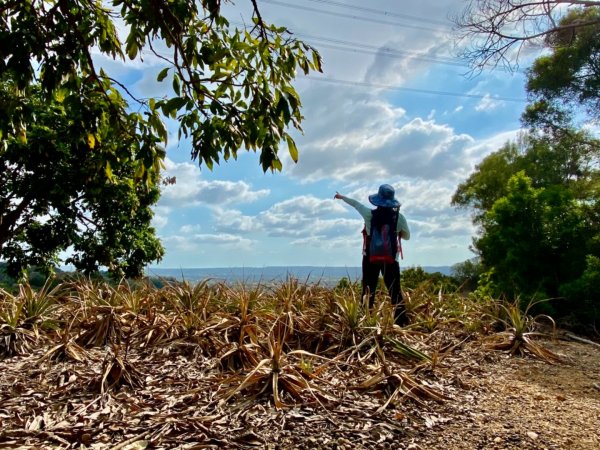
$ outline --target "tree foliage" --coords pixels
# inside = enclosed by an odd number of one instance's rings
[[[298,69],[305,73],[320,69],[320,57],[315,50],[294,38],[286,29],[264,23],[255,0],[249,0],[253,11],[252,23],[241,29],[231,27],[218,0],[114,0],[107,2],[92,0],[5,0],[0,5],[0,258],[8,259],[13,271],[30,264],[53,265],[62,250],[73,248],[72,264],[88,272],[104,265],[116,274],[138,275],[144,264],[161,257],[163,251],[150,226],[151,206],[158,200],[160,173],[167,137],[164,119],[177,119],[180,138],[190,138],[192,159],[211,168],[222,159],[235,158],[242,148],[259,152],[262,170],[281,170],[278,151],[283,142],[294,161],[299,157],[296,146],[287,129],[301,126],[300,100],[292,85]],[[100,66],[98,52],[104,59],[141,61],[154,58],[157,81],[170,85],[171,94],[164,97],[137,99],[117,77]]]
[[[562,125],[571,115],[569,111],[587,112],[588,117],[597,120],[600,116],[600,67],[598,63],[600,56],[600,7],[572,10],[560,21],[560,26],[565,27],[562,31],[548,36],[547,43],[551,53],[536,59],[528,74],[527,90],[534,103],[528,107],[525,116],[526,122],[531,125],[557,126]],[[572,24],[573,28],[565,28]],[[591,25],[580,25],[586,23]]]
[[[454,18],[455,27],[460,41],[467,44],[462,54],[476,71],[490,66],[495,67],[500,65],[514,71],[518,65],[519,56],[525,45],[546,45],[566,39],[589,26],[596,27],[600,25],[600,18],[595,14],[583,14],[576,20],[569,19],[572,9],[595,9],[600,3],[596,1],[576,0],[571,1],[553,0],[469,0],[462,13]],[[562,21],[566,14],[567,19]]]
[[[600,299],[590,283],[597,279],[597,263],[600,251],[600,142],[589,132],[576,128],[575,123],[582,119],[586,110],[589,118],[597,121],[599,108],[600,1],[578,1],[470,0],[462,15],[454,20],[458,30],[470,45],[463,53],[475,69],[501,64],[512,70],[518,65],[520,52],[527,43],[547,48],[547,53],[536,59],[528,73],[527,90],[532,101],[523,114],[523,121],[529,128],[519,139],[485,158],[467,180],[459,185],[451,201],[455,206],[471,208],[474,212],[473,221],[480,229],[472,247],[479,257],[484,271],[480,277],[479,289],[488,294],[523,298],[525,303],[533,297],[564,297],[555,306],[561,315],[575,311],[584,322],[600,319]]]
[[[481,262],[478,258],[472,258],[470,259],[453,265],[451,274],[461,289],[466,292],[472,292],[477,288],[482,270],[483,270]]]
[[[583,132],[573,132],[557,136],[529,134],[522,137],[520,145],[508,144],[485,159],[468,179],[458,187],[453,199],[454,205],[474,208],[474,221],[479,227],[479,233],[473,242],[473,249],[479,257],[485,273],[480,282],[491,295],[522,299],[526,302],[532,298],[559,298],[569,294],[565,301],[556,303],[556,311],[563,315],[577,309],[581,299],[570,295],[583,291],[581,284],[591,276],[584,277],[589,258],[600,256],[600,203],[595,181],[598,177],[600,157],[600,142],[587,136],[585,140],[590,146],[581,145]]]
[[[459,184],[451,200],[454,206],[473,209],[475,222],[480,225],[484,214],[492,208],[496,201],[507,194],[508,180],[520,171],[524,171],[531,180],[533,187],[542,188],[558,185],[570,189],[576,199],[583,200],[594,197],[597,192],[598,163],[600,156],[600,142],[592,138],[588,132],[569,129],[553,134],[532,131],[522,133],[517,141],[507,143],[500,149],[484,158],[467,180]]]
[[[51,97],[42,95],[38,87],[30,89],[27,95],[15,87],[14,83],[3,83],[0,87],[0,96],[18,105],[21,120],[28,125],[26,133],[11,133],[4,139],[0,159],[0,247],[13,275],[28,266],[48,267],[57,262],[58,252],[71,247],[71,255],[65,262],[87,272],[96,271],[99,265],[106,266],[116,275],[139,276],[146,261],[159,259],[164,252],[149,224],[153,214],[150,208],[159,198],[158,167],[146,166],[139,156],[143,145],[156,146],[159,140],[148,135],[143,142],[136,140],[135,120],[129,113],[118,117],[125,122],[115,127],[115,117],[107,114],[103,97],[83,92],[82,97],[89,96],[86,110],[82,112],[80,100],[55,94]],[[93,134],[84,122],[93,120],[95,124]],[[152,150],[160,158],[163,152],[157,147]]]
[[[531,179],[521,171],[510,178],[507,184],[507,194],[496,201],[492,208],[486,213],[482,225],[484,231],[481,238],[476,241],[476,247],[481,254],[485,265],[494,268],[493,281],[498,291],[513,298],[523,295],[533,295],[549,298],[558,297],[560,285],[579,276],[583,272],[585,257],[590,248],[587,244],[590,238],[583,215],[569,191],[558,186],[537,189],[533,187]]]

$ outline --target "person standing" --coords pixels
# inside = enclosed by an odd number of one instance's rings
[[[404,326],[408,322],[400,284],[400,269],[398,259],[402,255],[401,244],[401,239],[410,240],[410,232],[405,218],[399,211],[401,205],[395,198],[395,189],[388,184],[382,184],[377,193],[369,196],[369,200],[376,208],[372,209],[353,199],[336,192],[334,198],[342,200],[357,210],[364,220],[362,270],[362,296],[368,295],[370,309],[374,304],[376,289],[380,274],[382,274],[391,302],[394,307],[394,318],[397,325]],[[373,254],[375,246],[371,245],[372,238],[375,234],[378,241],[382,239],[378,233],[380,229],[388,229],[395,230],[390,240],[392,247],[392,256],[388,258],[379,257]]]

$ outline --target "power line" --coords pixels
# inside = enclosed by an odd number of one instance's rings
[[[419,21],[432,24],[441,25],[449,28],[447,22],[439,21],[405,14],[392,12],[376,9],[353,5],[342,3],[336,1],[330,0],[306,0],[311,2],[331,5],[339,7],[346,9],[351,9],[382,15],[388,17],[396,17],[411,20]]]
[[[339,44],[350,47],[347,48],[331,45],[327,47],[340,50],[354,51],[358,48],[372,50],[369,52],[363,51],[362,53],[376,54],[383,53],[387,56],[400,58],[401,57],[410,57],[422,60],[463,67],[470,67],[466,64],[458,62],[455,58],[435,56],[428,56],[414,52],[409,52],[401,50],[397,50],[389,47],[383,47],[338,39],[308,34],[304,33],[294,32],[292,34],[303,39],[308,39],[318,41],[322,41],[335,44]],[[231,24],[246,27],[247,25],[242,22],[232,21]],[[318,46],[328,46],[319,42]]]
[[[330,78],[310,76],[306,76],[305,78],[316,81],[352,86],[376,88],[409,92],[423,94],[448,96],[468,98],[481,100],[483,99],[487,99],[510,102],[527,103],[527,99],[518,98],[495,96],[475,94],[470,94],[454,92],[404,87],[387,85],[365,82],[345,80]]]
[[[274,0],[261,0],[262,3],[272,4],[289,8],[299,9],[305,11],[316,12],[322,14],[332,15],[338,17],[348,18],[357,20],[377,23],[420,30],[425,31],[438,32],[438,29],[431,28],[415,25],[397,22],[386,21],[378,19],[365,17],[350,14],[338,13],[321,9],[287,3]]]
[[[415,52],[410,52],[387,47],[382,47],[344,40],[302,33],[293,32],[294,35],[303,39],[308,39],[319,43],[314,46],[319,48],[323,47],[343,51],[366,54],[379,55],[399,59],[408,57],[413,59],[470,69],[469,64],[460,62],[457,58],[438,56],[429,56]],[[245,23],[233,21],[233,25],[247,26]],[[511,72],[511,70],[500,67],[495,70]],[[525,72],[516,70],[516,74]]]
[[[412,58],[412,59],[438,63],[448,65],[465,68],[469,68],[468,64],[457,62],[441,60],[431,57],[421,56],[417,56],[417,54],[391,50],[384,48],[377,51],[358,48],[347,47],[324,43],[319,43],[318,48],[328,48],[336,50],[373,55],[378,55],[398,59],[402,59],[408,57]]]
[[[388,47],[382,47],[366,44],[321,36],[312,35],[301,33],[293,33],[297,36],[310,39],[345,45],[350,47],[350,51],[357,48],[361,48],[375,51],[375,53],[382,52],[387,54],[390,56],[407,57],[412,57],[416,59],[420,59],[447,64],[454,65],[466,66],[466,65],[456,61],[456,59],[450,57],[430,56],[423,55],[415,52],[409,52]]]
[[[363,44],[351,43],[343,44],[349,46],[340,46],[332,44],[318,42],[314,47],[321,48],[328,48],[336,50],[358,53],[376,55],[399,59],[407,58],[447,65],[464,68],[471,70],[469,64],[460,62],[449,58],[444,58],[422,55],[417,53],[391,49],[387,47],[368,46]],[[511,73],[526,74],[525,70],[512,70],[508,68],[500,67],[495,67],[494,70]],[[312,37],[317,41],[323,40],[328,41],[326,38]]]

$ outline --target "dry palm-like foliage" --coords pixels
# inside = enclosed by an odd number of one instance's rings
[[[429,282],[423,282],[414,289],[405,291],[404,295],[408,314],[412,319],[411,329],[419,329],[429,333],[435,330],[452,328],[475,329],[481,326],[481,311],[485,303],[481,300],[474,302],[457,293],[444,293],[442,288],[437,288]]]
[[[47,359],[58,360],[58,361],[67,360],[82,362],[89,360],[90,356],[89,352],[84,348],[77,344],[74,338],[70,336],[70,328],[66,328],[65,330],[58,333],[60,342],[49,349],[40,360],[41,362]]]
[[[92,384],[95,387],[99,387],[99,393],[104,394],[113,390],[117,390],[124,386],[134,389],[142,387],[144,383],[144,376],[127,358],[127,354],[121,355],[121,347],[114,345],[106,355],[102,363],[101,377],[93,381]]]
[[[19,293],[14,295],[0,288],[0,355],[10,356],[16,354],[26,353],[32,350],[41,336],[39,330],[41,328],[52,328],[53,324],[50,320],[52,313],[56,308],[56,298],[61,285],[51,288],[51,279],[49,278],[40,290],[34,291],[29,284],[19,285]]]
[[[3,323],[0,327],[0,356],[10,356],[29,353],[34,348],[39,336],[35,330],[30,330],[19,327],[13,328]]]
[[[292,362],[293,356],[298,356],[320,358],[303,350],[293,350],[286,353],[285,346],[287,338],[292,334],[293,322],[291,313],[287,313],[277,319],[273,325],[268,335],[268,351],[261,359],[259,347],[253,360],[257,363],[245,374],[236,374],[224,380],[222,384],[223,389],[222,400],[226,402],[239,394],[252,398],[264,394],[272,398],[274,405],[278,408],[295,404],[305,404],[326,402],[333,399],[327,392],[313,384],[307,379],[305,371],[298,365]],[[287,396],[293,403],[288,403],[286,399]]]
[[[24,287],[17,295],[0,290],[0,353],[26,359],[29,352],[38,371],[30,380],[54,373],[52,380],[44,380],[43,397],[57,406],[56,423],[78,421],[84,411],[94,411],[89,422],[110,429],[119,428],[113,414],[136,415],[138,422],[128,423],[129,436],[119,441],[124,446],[136,436],[149,445],[168,448],[179,445],[222,446],[265,445],[265,441],[244,433],[225,440],[216,431],[222,422],[226,435],[232,426],[227,414],[239,418],[275,407],[275,411],[292,411],[300,421],[304,407],[310,416],[318,410],[324,414],[370,418],[387,418],[404,408],[429,408],[449,396],[444,383],[438,382],[458,353],[488,328],[487,305],[478,300],[428,290],[424,286],[405,293],[411,326],[400,328],[393,325],[393,311],[387,297],[378,294],[375,308],[369,309],[356,286],[329,287],[302,283],[290,277],[281,284],[229,285],[219,282],[171,283],[160,289],[144,284],[80,281],[63,285],[64,290],[43,290],[39,293]],[[90,426],[83,431],[65,430],[52,442],[77,447],[100,432]],[[1,380],[0,401],[14,406],[21,393],[29,391],[13,379],[3,384]],[[536,351],[531,329],[519,334],[514,330],[487,338],[498,348],[511,333],[522,337],[522,350]],[[39,394],[23,400],[30,411],[36,409],[40,398]],[[82,398],[82,405],[70,414],[72,398]]]
[[[119,343],[122,339],[122,323],[119,309],[111,306],[96,306],[88,309],[86,312],[87,317],[80,326],[82,330],[75,340],[77,344],[85,348],[98,347],[104,346],[110,343]]]
[[[388,362],[382,347],[377,342],[376,351],[379,367],[370,377],[358,385],[356,389],[367,390],[371,390],[377,388],[383,389],[389,395],[387,399],[376,412],[380,413],[390,405],[405,398],[409,398],[419,404],[424,406],[423,400],[432,400],[438,402],[443,402],[446,398],[441,392],[418,381],[405,370],[399,369],[394,370]],[[426,355],[395,339],[391,341],[393,345],[403,353],[419,360],[429,359]]]
[[[167,344],[182,337],[181,328],[177,326],[178,317],[174,316],[170,316],[152,307],[145,316],[138,316],[136,326],[132,331],[130,338],[130,345],[136,345],[141,348],[149,348]]]
[[[182,324],[185,330],[188,334],[192,334],[194,330],[198,328],[201,322],[207,320],[210,312],[209,308],[213,294],[213,290],[209,284],[211,280],[207,279],[195,284],[185,281],[178,283],[169,283],[164,290],[165,292],[165,298],[169,305],[178,315],[181,319]]]
[[[0,290],[0,355],[10,356],[16,353],[21,353],[30,349],[30,345],[33,341],[30,331],[21,328],[23,313],[23,302],[11,294],[3,290]]]
[[[546,315],[531,316],[527,312],[539,302],[529,304],[527,308],[523,311],[520,306],[518,300],[508,304],[500,303],[499,306],[501,314],[498,320],[504,325],[505,330],[492,336],[487,339],[487,347],[495,350],[506,351],[513,355],[517,354],[522,355],[529,354],[550,363],[556,363],[561,362],[562,358],[557,354],[548,349],[538,342],[534,341],[536,337],[547,337],[546,334],[536,331],[540,324],[540,321],[546,320],[552,325],[552,329],[555,330],[555,324],[552,318]]]

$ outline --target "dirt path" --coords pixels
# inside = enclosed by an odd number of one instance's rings
[[[450,415],[450,420],[416,436],[412,446],[408,445],[403,448],[426,449],[499,449],[600,450],[600,348],[592,345],[575,342],[560,341],[555,343],[546,343],[547,347],[564,356],[568,362],[564,364],[552,365],[536,360],[519,358],[504,358],[489,362],[482,361],[478,366],[468,368],[460,380],[467,390],[459,391],[454,399],[448,406],[446,413]],[[472,392],[467,391],[470,385]]]

